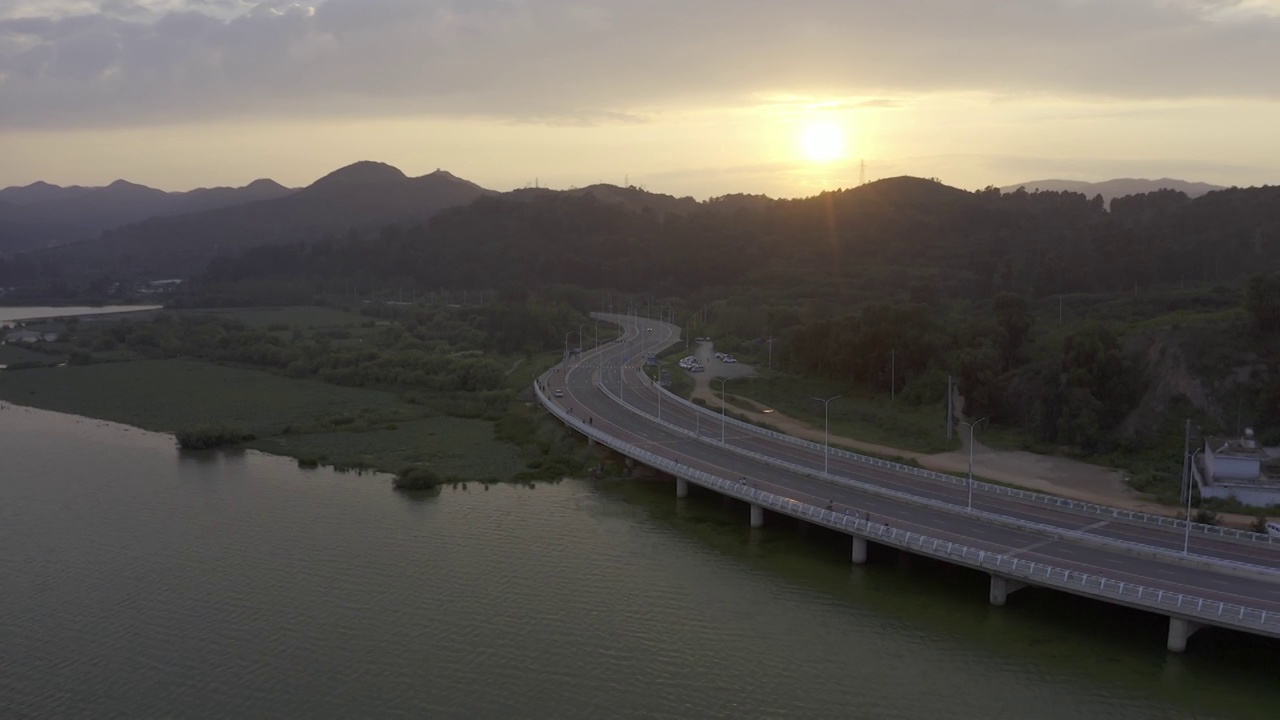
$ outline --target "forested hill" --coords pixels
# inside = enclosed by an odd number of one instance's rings
[[[678,294],[713,285],[784,276],[803,284],[805,278],[839,278],[873,267],[936,268],[945,292],[980,298],[1007,290],[1033,296],[1069,292],[1114,292],[1161,283],[1226,281],[1256,272],[1280,270],[1280,187],[1219,191],[1193,200],[1172,190],[1117,199],[1108,213],[1100,200],[1075,193],[967,192],[922,179],[902,177],[806,199],[750,203],[729,210],[707,202],[684,214],[664,214],[601,201],[591,195],[548,194],[516,200],[495,196],[443,212],[424,225],[386,227],[374,237],[258,249],[213,263],[208,279],[218,281],[274,277],[329,279],[423,288],[529,286],[564,283],[583,287]]]
[[[183,276],[201,271],[214,256],[233,253],[262,244],[315,240],[327,234],[366,233],[390,222],[421,222],[443,208],[459,205],[493,192],[441,170],[414,179],[388,164],[362,161],[331,173],[303,189],[282,197],[170,217],[159,217],[108,231],[97,239],[49,249],[34,255],[34,262],[77,270],[88,267],[106,269],[116,273],[136,272],[158,276]]]
[[[371,165],[330,177],[290,197],[180,218],[152,221],[90,248],[78,245],[0,262],[0,287],[39,282],[108,287],[116,280],[206,275],[211,281],[278,278],[420,288],[489,288],[551,284],[675,294],[742,281],[804,284],[819,279],[837,279],[877,267],[900,268],[912,275],[932,268],[937,292],[963,297],[989,297],[1004,290],[1032,296],[1072,292],[1116,292],[1155,284],[1229,281],[1247,274],[1280,270],[1280,187],[1222,190],[1193,199],[1173,190],[1115,199],[1108,210],[1100,197],[1068,192],[968,192],[923,179],[900,177],[793,201],[740,195],[702,203],[627,192],[628,203],[589,191],[494,194],[443,173],[410,180],[391,167]],[[406,222],[387,226],[375,221],[389,209],[403,208]],[[325,239],[303,243],[306,227]]]

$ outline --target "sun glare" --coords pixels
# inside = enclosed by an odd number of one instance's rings
[[[841,126],[829,120],[821,120],[808,123],[801,128],[799,139],[802,152],[805,157],[812,162],[821,163],[831,162],[845,157],[847,153],[847,146],[845,132]]]

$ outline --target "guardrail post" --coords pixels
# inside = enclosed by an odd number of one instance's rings
[[[852,541],[851,560],[853,564],[863,564],[867,561],[868,541],[862,537],[853,536]]]
[[[1171,616],[1169,626],[1167,642],[1167,648],[1170,652],[1181,653],[1185,651],[1189,637],[1201,628],[1199,624],[1189,620]]]
[[[686,498],[688,495],[688,483],[684,478],[676,477],[676,498]]]
[[[753,528],[759,528],[763,526],[764,522],[764,510],[762,506],[752,503],[750,506],[750,526]]]
[[[1007,578],[993,573],[991,577],[989,597],[990,603],[995,606],[1003,606],[1006,604],[1008,595],[1026,587],[1025,583]]]

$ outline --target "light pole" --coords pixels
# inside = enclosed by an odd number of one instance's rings
[[[968,469],[968,499],[967,506],[969,510],[973,510],[973,458],[974,430],[977,425],[987,420],[985,416],[974,421],[965,423],[962,420],[961,424],[968,425],[970,430],[969,456]]]
[[[565,349],[564,353],[565,357],[564,360],[567,366],[569,355],[568,337],[574,333],[573,329],[565,333],[564,341]]]
[[[828,474],[829,460],[829,402],[842,396],[838,395],[826,399],[814,397],[810,399],[824,403],[824,474]]]
[[[1202,448],[1198,448],[1189,455],[1188,464],[1188,480],[1185,523],[1184,534],[1184,542],[1183,555],[1189,554],[1189,545],[1190,529],[1192,522],[1191,514],[1192,484],[1192,479],[1194,471],[1194,458],[1196,454],[1200,452]]]
[[[721,382],[721,406],[722,414],[721,439],[722,445],[725,441],[725,422],[726,418],[725,413],[726,404],[725,397],[725,386],[727,381],[732,378],[726,377],[715,378]]]
[[[657,408],[658,418],[661,422],[661,400],[662,394],[661,383],[663,367],[663,363],[659,362],[657,366],[658,370],[658,376],[655,382],[655,389],[657,396]]]

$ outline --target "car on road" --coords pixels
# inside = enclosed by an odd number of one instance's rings
[[[737,360],[731,356],[725,356],[722,360],[722,362],[732,364],[737,362]]]
[[[563,398],[564,396],[563,390],[557,388],[554,392],[554,396],[557,398]]]

